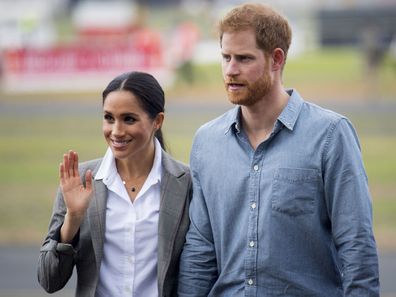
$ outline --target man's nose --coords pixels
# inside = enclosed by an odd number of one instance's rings
[[[227,63],[226,68],[225,74],[228,76],[235,76],[239,74],[240,72],[238,63],[234,60],[236,59],[232,59]]]

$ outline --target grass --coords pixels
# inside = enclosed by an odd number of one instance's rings
[[[66,100],[76,105],[74,109],[30,112],[29,108],[21,112],[0,112],[0,191],[2,195],[0,202],[0,244],[15,243],[23,244],[40,242],[45,234],[58,182],[58,165],[64,152],[70,149],[74,149],[79,152],[80,160],[87,160],[102,156],[106,149],[101,130],[101,114],[94,110],[98,103],[98,92],[94,94],[73,94],[73,99],[69,100],[70,95],[55,96],[51,94],[42,94],[29,96],[1,95],[0,100],[11,101],[17,106],[27,103],[47,107],[52,105],[51,100],[62,102]],[[347,114],[352,120],[360,136],[362,150],[373,199],[374,220],[376,235],[381,246],[396,249],[396,157],[392,149],[396,146],[396,129],[395,110],[379,114],[371,114],[370,110],[363,113],[351,110]],[[309,53],[289,60],[284,73],[285,86],[295,86],[306,98],[315,98],[317,102],[332,98],[341,105],[348,100],[364,100],[365,83],[362,77],[362,58],[359,52],[342,49]],[[197,66],[194,71],[196,79],[194,85],[189,85],[179,78],[173,88],[167,90],[167,99],[170,104],[178,109],[169,108],[164,130],[170,152],[177,158],[187,163],[194,132],[203,123],[220,113],[219,108],[211,110],[208,106],[223,104],[226,100],[221,80],[221,69],[218,64]],[[382,90],[381,96],[374,99],[388,101],[393,100],[396,86],[391,83],[396,77],[393,64],[388,60],[381,66],[379,84]],[[79,110],[79,102],[81,98],[88,106],[87,112]],[[372,100],[370,104],[374,106],[376,101]]]
[[[394,184],[396,181],[396,156],[393,149],[396,147],[396,136],[365,136],[361,138],[362,147],[363,151],[363,156],[366,166],[367,173],[370,178],[370,182],[377,184],[381,184],[385,185]],[[396,187],[393,193],[393,198],[396,198]],[[396,221],[396,215],[395,217],[395,223]]]
[[[0,203],[0,243],[37,243],[45,234],[58,182],[58,164],[64,151],[73,148],[79,152],[81,161],[102,156],[106,148],[101,134],[96,115],[76,117],[72,118],[68,116],[50,116],[33,118],[23,123],[14,124],[15,118],[10,115],[0,117],[0,133],[2,141],[0,148],[0,189],[2,196]],[[396,137],[389,135],[380,136],[376,135],[363,135],[361,139],[363,154],[372,192],[374,204],[374,219],[376,231],[385,236],[391,234],[395,235],[396,221],[396,201],[395,197],[396,187],[396,158],[392,150],[396,145]],[[178,115],[168,119],[164,131],[172,154],[187,163],[193,134],[198,126],[214,115],[198,116],[193,113]]]
[[[396,137],[394,133],[393,135],[385,136],[374,135],[361,137],[361,143],[363,151],[363,157],[368,177],[369,177],[369,184],[373,201],[373,209],[374,229],[377,241],[382,249],[395,250],[396,246],[396,159],[393,148],[396,147]]]
[[[354,101],[362,99],[376,101],[387,101],[394,100],[394,95],[396,91],[396,60],[389,55],[385,57],[377,72],[372,73],[371,76],[366,73],[365,62],[365,58],[362,51],[351,48],[329,48],[327,49],[310,51],[296,57],[290,57],[286,64],[283,75],[284,85],[287,87],[298,87],[299,92],[311,100]],[[214,94],[223,100],[224,96],[220,62],[208,65],[195,65],[194,74],[196,82],[193,88],[182,79],[181,74],[177,77],[175,86],[168,91],[171,95],[195,92],[198,88],[201,98],[212,97],[207,94]],[[195,93],[194,98],[198,95]]]

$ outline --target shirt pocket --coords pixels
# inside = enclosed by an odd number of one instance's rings
[[[272,209],[275,211],[287,214],[291,216],[296,216],[313,213],[315,208],[315,197],[317,196],[318,188],[319,171],[316,169],[294,168],[277,168],[273,176],[272,199]]]

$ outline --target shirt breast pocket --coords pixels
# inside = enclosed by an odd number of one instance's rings
[[[320,175],[318,169],[294,168],[279,168],[274,172],[272,192],[272,209],[275,211],[290,215],[291,216],[296,216],[313,213],[315,209],[315,197],[317,197],[318,189],[318,183]]]

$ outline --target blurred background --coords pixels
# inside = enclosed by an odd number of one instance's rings
[[[187,163],[194,133],[201,124],[219,115],[231,107],[225,95],[221,76],[219,44],[215,26],[218,19],[233,6],[244,1],[209,0],[205,1],[181,0],[117,1],[77,0],[0,0],[0,297],[46,296],[36,282],[36,267],[40,244],[46,233],[58,182],[58,166],[64,152],[70,149],[78,150],[81,161],[101,157],[107,149],[101,131],[101,92],[111,79],[122,72],[134,70],[147,71],[156,76],[165,89],[167,102],[164,132],[169,150],[173,156]],[[396,297],[396,153],[396,0],[276,0],[264,2],[274,6],[288,18],[293,28],[293,39],[284,73],[284,86],[296,88],[305,99],[344,114],[352,120],[359,135],[373,201],[374,228],[380,254],[381,296]],[[65,290],[52,296],[73,296],[75,276]]]

